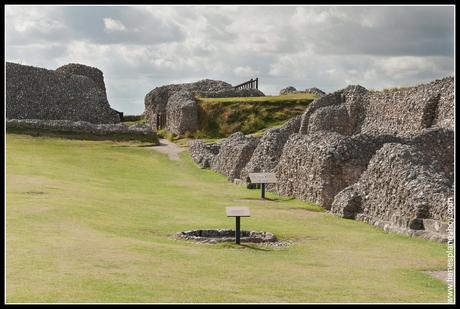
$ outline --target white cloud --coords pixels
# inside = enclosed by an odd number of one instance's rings
[[[251,77],[259,74],[259,72],[251,67],[249,66],[245,66],[243,67],[239,66],[233,70],[234,72],[237,76],[246,77]]]
[[[288,85],[303,89],[315,86],[329,92],[345,87],[350,83],[378,89],[392,85],[411,85],[453,74],[454,44],[453,39],[454,7],[397,7],[245,6],[8,6],[6,10],[5,52],[7,61],[15,61],[52,69],[70,62],[78,62],[97,67],[103,70],[110,104],[127,113],[142,113],[144,95],[154,87],[177,82],[190,82],[205,78],[218,79],[237,84],[255,76],[259,77],[259,88],[268,94],[275,94]]]
[[[103,18],[105,29],[107,32],[122,31],[126,30],[126,28],[124,24],[121,21],[110,18]]]

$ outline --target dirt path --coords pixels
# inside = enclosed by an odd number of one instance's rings
[[[156,146],[153,146],[152,149],[161,153],[166,154],[167,154],[170,160],[179,160],[179,153],[185,150],[185,148],[182,148],[173,143],[166,139],[160,139],[160,145]]]
[[[425,273],[427,273],[432,276],[438,279],[442,280],[447,283],[448,279],[448,272],[446,271],[428,271]]]

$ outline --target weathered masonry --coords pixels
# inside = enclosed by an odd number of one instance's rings
[[[29,119],[86,121],[92,123],[120,123],[119,113],[110,107],[107,97],[102,73],[99,69],[79,64],[69,64],[54,70],[50,70],[7,62],[6,67],[6,119]]]
[[[352,86],[323,96],[312,102],[301,117],[294,118],[280,128],[270,129],[261,138],[246,137],[240,131],[214,145],[194,141],[189,148],[193,160],[201,167],[208,167],[226,176],[232,181],[247,183],[252,173],[274,173],[278,182],[267,186],[268,191],[316,203],[338,216],[363,221],[390,231],[440,242],[447,242],[447,228],[450,217],[448,206],[454,199],[454,108],[455,104],[454,77],[449,77],[412,87],[380,91],[370,91],[359,85]]]
[[[194,133],[198,128],[198,107],[195,98],[196,95],[202,97],[234,97],[263,96],[264,94],[257,89],[258,85],[258,79],[249,81],[234,87],[226,82],[207,79],[192,83],[174,84],[158,87],[149,92],[145,97],[145,115],[148,122],[153,130],[157,130],[164,129],[176,135],[182,135],[187,132]]]

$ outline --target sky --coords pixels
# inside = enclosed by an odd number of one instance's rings
[[[114,108],[129,115],[140,114],[144,111],[144,97],[152,88],[173,83],[192,82],[207,78],[225,81],[235,85],[255,77],[259,77],[259,89],[267,95],[277,95],[282,88],[293,86],[299,90],[316,87],[330,93],[355,83],[374,90],[391,87],[415,85],[454,74],[454,46],[455,6],[187,6],[19,6],[7,5],[5,11],[5,51],[6,61],[52,69],[68,63],[80,63],[98,68],[103,71],[109,103]]]

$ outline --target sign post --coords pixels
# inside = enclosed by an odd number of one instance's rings
[[[265,199],[265,184],[272,183],[277,183],[276,175],[273,173],[249,173],[249,177],[251,181],[251,183],[260,184],[261,184],[261,199]]]
[[[240,226],[240,217],[250,217],[250,212],[248,207],[240,207],[236,206],[238,207],[226,207],[226,213],[227,217],[235,217],[236,219],[235,238],[235,242],[236,244],[240,244],[241,233]]]

